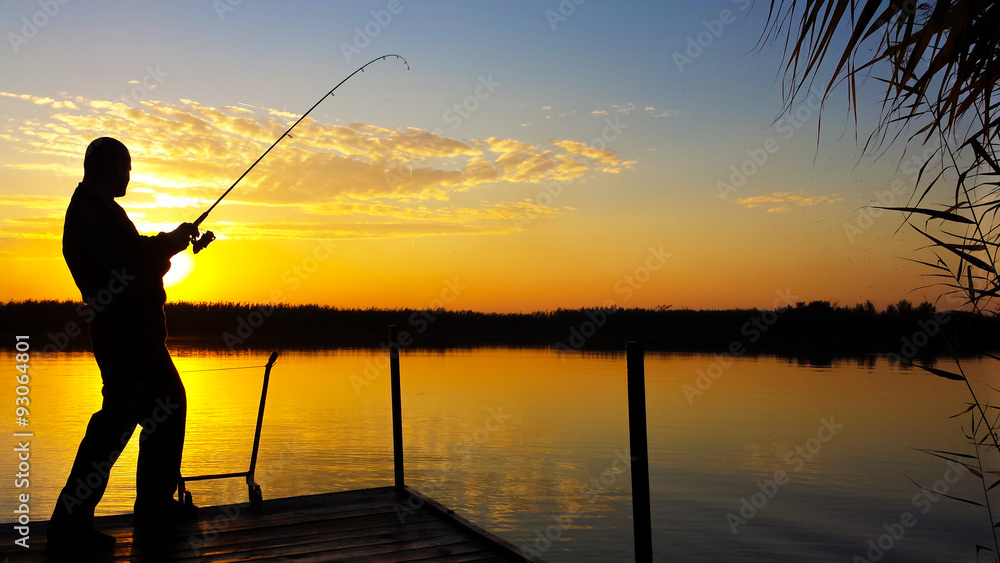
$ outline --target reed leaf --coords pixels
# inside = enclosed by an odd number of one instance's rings
[[[967,262],[985,271],[995,274],[997,273],[994,267],[984,261],[961,250],[930,235],[916,227],[911,225],[918,232],[934,242],[939,246],[955,254]]]
[[[969,412],[974,409],[976,405],[974,404],[970,404],[967,408],[960,412],[954,415],[949,416],[948,418],[955,418]]]
[[[918,451],[953,462],[962,464],[962,462],[955,458],[972,459],[977,459],[976,456],[954,452],[951,452],[939,450],[934,450],[921,448],[917,448]],[[955,456],[953,457],[945,457],[947,456]]]
[[[849,112],[858,125],[858,80],[874,78],[883,90],[878,120],[863,146],[864,154],[886,152],[889,146],[905,138],[904,156],[910,144],[928,146],[932,140],[939,144],[921,163],[910,200],[903,206],[875,208],[903,213],[905,218],[897,231],[908,224],[934,244],[925,247],[937,260],[910,260],[927,267],[942,298],[955,298],[952,308],[972,305],[976,313],[1000,313],[989,306],[993,299],[1000,299],[1000,277],[996,269],[1000,237],[1000,88],[1000,0],[937,0],[933,2],[891,0],[772,0],[760,46],[769,38],[784,37],[783,112],[790,110],[806,92],[819,85],[824,105],[837,86],[845,85]],[[930,373],[949,380],[965,381],[972,400],[969,407],[949,419],[969,413],[971,424],[962,424],[962,431],[976,455],[938,450],[919,450],[966,467],[983,482],[983,502],[947,495],[939,495],[984,508],[994,529],[1000,526],[995,520],[990,491],[1000,486],[1000,478],[991,477],[989,485],[983,475],[999,476],[1000,472],[983,466],[985,453],[1000,449],[996,428],[1000,421],[987,418],[998,409],[980,402],[972,386],[961,373],[913,364]],[[995,560],[1000,550],[1000,541],[994,532],[994,548],[976,544],[977,560]],[[942,221],[934,236],[925,230],[932,219]],[[930,203],[940,191],[948,200]],[[924,222],[924,231],[917,227],[918,218]],[[934,493],[911,480],[920,489]]]
[[[958,214],[952,212],[918,207],[887,207],[875,206],[875,208],[893,211],[898,211],[906,213],[915,213],[928,215],[934,218],[955,222],[967,224],[976,224],[973,220]]]
[[[965,377],[956,373],[915,363],[913,365],[930,373],[946,379],[958,381],[965,381]]]

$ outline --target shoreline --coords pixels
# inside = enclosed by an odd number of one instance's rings
[[[168,303],[165,307],[169,334],[168,345],[233,351],[256,349],[369,349],[389,346],[387,326],[396,325],[400,333],[398,345],[404,349],[437,350],[468,349],[488,347],[554,349],[564,352],[623,352],[626,341],[641,341],[649,352],[727,354],[737,357],[766,355],[823,362],[843,358],[863,358],[870,355],[890,355],[904,361],[943,356],[950,350],[941,337],[947,337],[961,357],[977,356],[1000,348],[1000,319],[956,311],[938,312],[929,304],[914,306],[904,302],[880,312],[870,306],[836,307],[824,301],[776,309],[695,310],[596,308],[525,313],[483,313],[472,311],[389,309],[341,309],[311,305],[263,305],[228,303]],[[80,303],[71,301],[0,302],[0,349],[12,348],[15,334],[30,334],[35,351],[88,350],[89,339],[85,318],[79,314]]]

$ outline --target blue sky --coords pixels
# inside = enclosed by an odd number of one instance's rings
[[[774,128],[782,109],[781,45],[755,49],[766,19],[766,3],[737,1],[635,2],[283,2],[206,0],[168,3],[68,2],[49,18],[39,2],[0,2],[0,26],[9,42],[0,52],[4,76],[0,108],[5,130],[0,142],[0,195],[8,198],[4,219],[26,221],[37,214],[47,227],[27,239],[13,222],[0,229],[12,271],[26,271],[22,249],[30,248],[61,281],[50,289],[11,285],[8,298],[73,296],[57,252],[58,199],[29,203],[30,197],[63,198],[73,186],[74,150],[98,130],[66,126],[83,122],[59,112],[101,113],[93,101],[120,102],[139,112],[208,112],[202,108],[244,108],[289,122],[360,64],[385,53],[400,53],[411,63],[409,72],[396,62],[379,63],[344,86],[311,115],[319,126],[369,126],[384,130],[435,133],[484,155],[495,154],[500,140],[543,159],[576,159],[577,172],[542,218],[524,226],[510,210],[538,204],[546,177],[520,174],[409,200],[387,193],[372,201],[368,188],[336,192],[340,215],[303,208],[274,214],[273,225],[239,226],[249,212],[263,217],[265,208],[243,213],[235,204],[259,186],[240,187],[219,211],[233,237],[257,232],[256,243],[290,256],[304,252],[279,231],[321,224],[343,242],[353,282],[330,294],[320,284],[295,299],[311,302],[417,306],[450,274],[480,281],[483,293],[466,303],[470,308],[509,310],[599,305],[610,288],[657,244],[673,249],[671,272],[651,281],[633,304],[700,307],[766,306],[776,288],[798,287],[806,300],[894,302],[921,284],[918,270],[902,261],[919,243],[905,233],[893,236],[899,218],[882,218],[852,241],[844,231],[896,176],[901,146],[879,160],[861,157],[840,90],[827,103],[817,151],[817,108],[801,100],[798,127]],[[198,187],[197,198],[219,193],[274,138],[269,128],[254,139],[209,141],[226,148],[227,168]],[[371,211],[344,215],[345,204],[387,205],[399,232],[342,232],[336,224],[391,221]],[[231,295],[209,279],[206,265],[171,294],[186,299],[225,299]],[[718,186],[770,142],[775,149],[730,198],[720,199]],[[404,256],[390,275],[400,283],[384,299],[362,289],[388,277],[387,267],[364,262],[379,254]],[[147,200],[122,200],[129,213],[148,213],[150,227],[184,220],[196,210],[164,209],[153,221]],[[407,161],[404,168],[432,167],[442,177],[475,161],[453,155]],[[313,160],[310,168],[270,170],[283,178],[323,178],[340,173]],[[135,194],[195,196],[165,182],[140,177]],[[867,135],[878,94],[872,82],[862,88],[861,136]],[[56,127],[63,150],[47,150],[37,134]],[[30,39],[10,41],[24,29],[24,18],[45,22]],[[79,97],[89,109],[67,110],[59,105]],[[243,253],[231,247],[220,261],[233,265]],[[267,291],[248,288],[242,297],[254,301]],[[369,166],[386,155],[360,156]],[[121,133],[141,141],[141,129]],[[327,286],[343,270],[330,270]],[[176,162],[194,169],[205,162]]]

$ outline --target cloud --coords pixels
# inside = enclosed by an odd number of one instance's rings
[[[843,199],[835,194],[825,195],[809,195],[804,193],[780,192],[775,192],[770,194],[743,198],[736,200],[738,204],[751,209],[761,207],[766,207],[768,212],[782,212],[787,211],[793,207],[803,207],[841,202]]]
[[[500,179],[511,182],[523,182],[536,183],[549,180],[570,181],[578,178],[596,169],[601,172],[610,172],[608,168],[624,164],[613,151],[606,149],[592,149],[582,142],[552,140],[547,144],[564,150],[562,154],[550,149],[511,139],[487,138],[484,144],[487,152],[496,155],[494,162],[500,169]]]
[[[0,97],[6,97],[19,99],[32,102],[37,105],[46,105],[51,107],[54,109],[79,109],[71,100],[56,100],[51,98],[34,96],[26,94],[16,94],[5,92],[0,92]]]
[[[18,239],[39,239],[62,240],[63,213],[57,216],[14,218],[0,219],[0,237]]]
[[[0,207],[3,207],[8,213],[14,208],[21,208],[26,210],[65,211],[68,202],[65,197],[39,195],[21,194],[0,194]]]
[[[248,107],[232,106],[224,106],[223,109],[231,113],[241,114],[248,115],[252,115],[254,114],[253,110],[246,108]]]
[[[225,201],[225,206],[242,206],[249,218],[280,214],[273,223],[239,223],[230,235],[245,233],[282,238],[301,237],[303,232],[342,233],[352,236],[377,236],[508,232],[524,194],[510,186],[528,186],[551,180],[566,181],[618,172],[635,164],[606,149],[595,149],[572,139],[555,139],[539,144],[508,138],[458,139],[416,127],[386,127],[364,123],[324,123],[307,118],[251,171]],[[243,105],[214,108],[186,98],[174,103],[147,99],[135,105],[63,95],[63,100],[0,91],[13,104],[31,104],[49,108],[48,116],[16,119],[17,111],[10,111],[0,138],[8,150],[3,166],[26,171],[19,178],[37,174],[80,175],[84,150],[91,140],[112,130],[129,148],[133,158],[132,184],[121,205],[147,228],[171,224],[209,206],[299,116],[280,110]],[[36,196],[33,184],[6,185],[0,205],[18,207],[26,214],[61,215],[69,199]],[[363,228],[349,229],[337,220],[357,212],[381,219]],[[457,203],[460,195],[476,189],[481,203],[474,207]],[[0,236],[13,236],[23,225],[0,224]],[[55,223],[44,223],[42,230],[56,238],[61,232],[57,217]],[[390,217],[397,227],[382,225]]]
[[[643,109],[652,115],[652,117],[669,117],[671,114],[667,111],[660,111],[658,114],[656,107],[648,106]]]
[[[596,148],[577,141],[563,140],[565,141],[553,141],[553,144],[566,150],[568,154],[584,158],[590,161],[595,162],[601,172],[616,174],[620,173],[622,169],[628,169],[638,163],[634,160],[624,161],[620,159],[615,151],[605,148]]]

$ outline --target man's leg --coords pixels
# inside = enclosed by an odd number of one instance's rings
[[[142,355],[136,344],[116,335],[97,337],[92,328],[92,344],[94,356],[101,372],[103,401],[101,410],[92,416],[78,451],[66,485],[58,497],[52,520],[90,525],[94,511],[107,487],[110,470],[131,437],[143,411],[148,410],[142,403],[146,390],[145,381],[136,373],[142,373],[140,359]]]
[[[58,498],[53,519],[69,519],[90,526],[96,506],[107,488],[110,470],[133,433],[136,422],[125,417],[119,409],[114,408],[110,409],[106,406],[91,417],[86,433],[80,445],[66,485],[62,490]]]
[[[129,408],[126,401],[130,393],[124,389],[110,388],[106,385],[104,389],[104,401],[101,410],[92,415],[84,437],[81,442],[66,484],[58,496],[50,523],[48,537],[64,548],[106,548],[113,544],[113,539],[92,530],[94,511],[107,487],[111,469],[133,433],[136,423],[133,409]]]
[[[186,395],[182,382],[166,348],[162,346],[151,355],[149,396],[143,401],[147,407],[139,423],[143,427],[140,437],[136,483],[136,506],[155,509],[171,504],[171,499],[179,478],[186,424]]]

